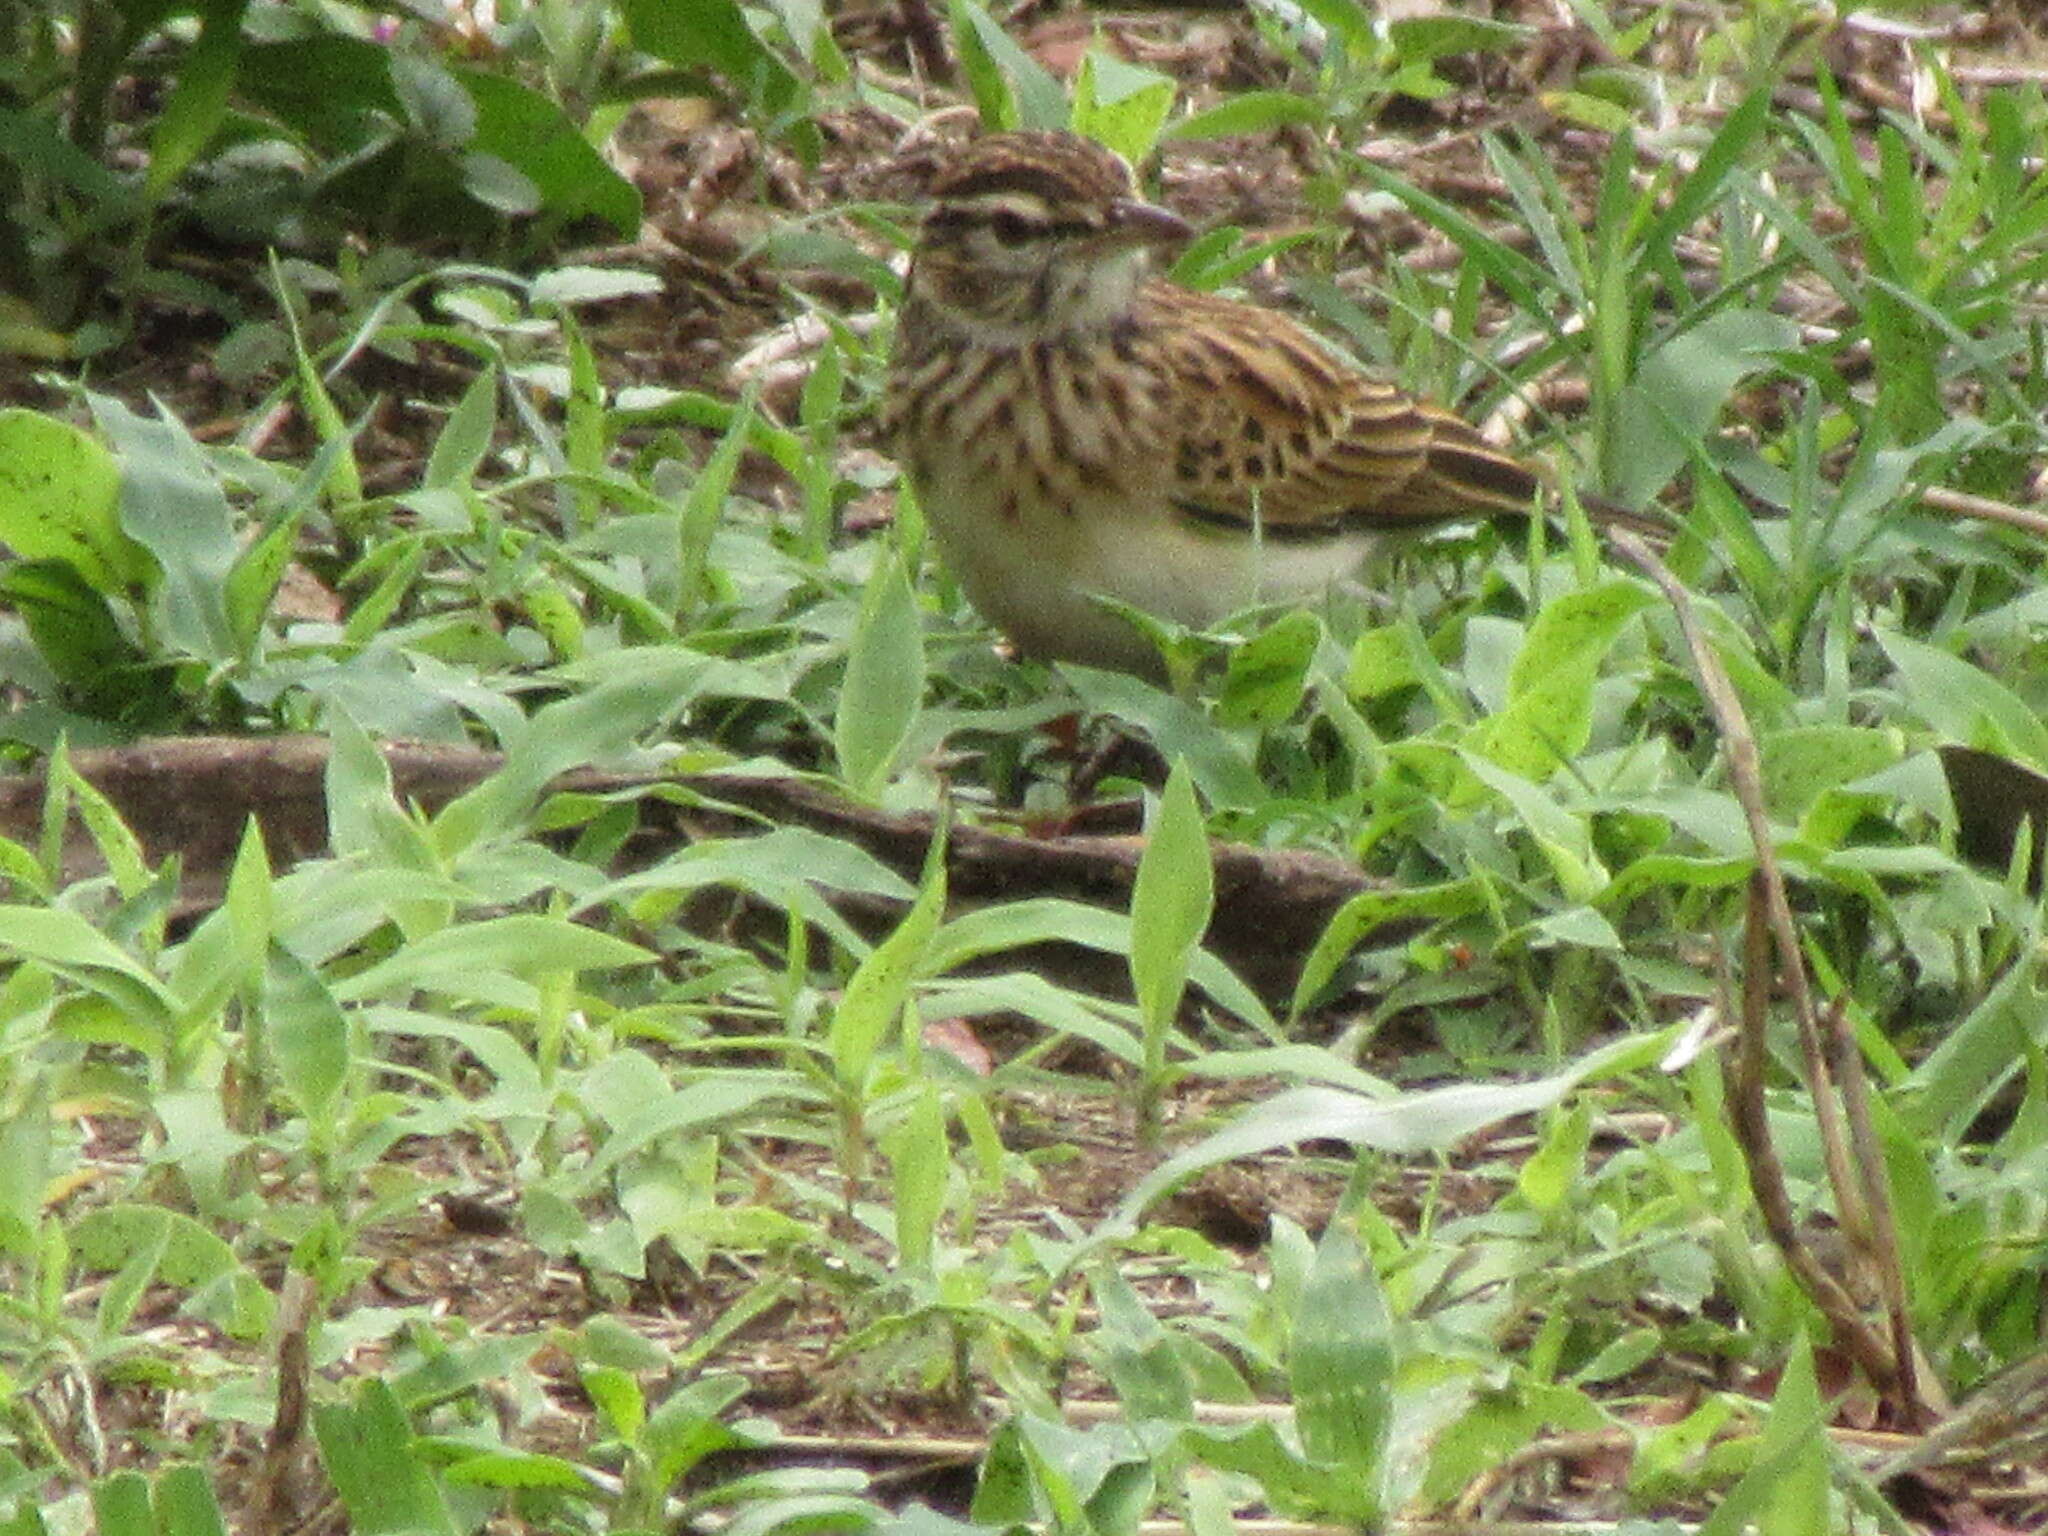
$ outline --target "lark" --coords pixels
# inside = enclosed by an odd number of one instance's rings
[[[1129,167],[1105,147],[1069,133],[994,133],[964,145],[937,174],[916,244],[885,390],[883,432],[918,498],[941,556],[979,611],[1028,655],[1159,675],[1157,650],[1114,604],[1204,629],[1255,603],[1313,601],[1389,536],[1462,520],[1530,516],[1544,485],[1536,467],[1497,447],[1453,413],[1361,371],[1291,318],[1272,309],[1180,287],[1153,273],[1154,259],[1190,238],[1183,218],[1138,196]]]

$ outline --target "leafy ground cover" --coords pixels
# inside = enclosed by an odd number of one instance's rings
[[[2042,1529],[2048,1297],[2048,1052],[2039,995],[2048,252],[2048,44],[2025,7],[1840,15],[1798,4],[1365,9],[1341,2],[1134,13],[897,4],[561,6],[379,17],[306,7],[24,9],[0,89],[2,737],[24,771],[0,785],[0,1514],[11,1531],[853,1529],[1406,1528],[1849,1531]],[[1006,659],[950,585],[867,435],[923,173],[975,123],[1081,127],[1154,167],[1160,195],[1207,229],[1176,276],[1298,308],[1341,344],[1551,459],[1565,482],[1672,515],[1667,548],[1603,550],[1580,519],[1439,538],[1314,612],[1251,613],[1219,635],[1159,634],[1179,687]]]

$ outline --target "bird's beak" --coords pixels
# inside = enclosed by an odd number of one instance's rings
[[[1178,215],[1161,206],[1133,199],[1120,199],[1111,205],[1107,225],[1100,239],[1106,245],[1117,248],[1162,247],[1179,245],[1190,239],[1193,233],[1191,226]]]

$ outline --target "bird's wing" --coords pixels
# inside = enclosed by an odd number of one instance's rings
[[[1530,513],[1540,482],[1532,470],[1452,414],[1358,371],[1283,314],[1155,282],[1142,298],[1158,310],[1146,333],[1161,339],[1158,364],[1173,373],[1176,417],[1166,425],[1170,444],[1169,494],[1178,511],[1192,518],[1225,526],[1250,526],[1255,517],[1271,537],[1313,537],[1347,529],[1419,528],[1457,519]]]

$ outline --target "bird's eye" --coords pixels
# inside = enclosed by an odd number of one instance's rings
[[[1031,238],[1033,231],[1032,222],[1014,211],[1000,209],[991,218],[991,230],[1001,244],[1011,247],[1019,246]]]

